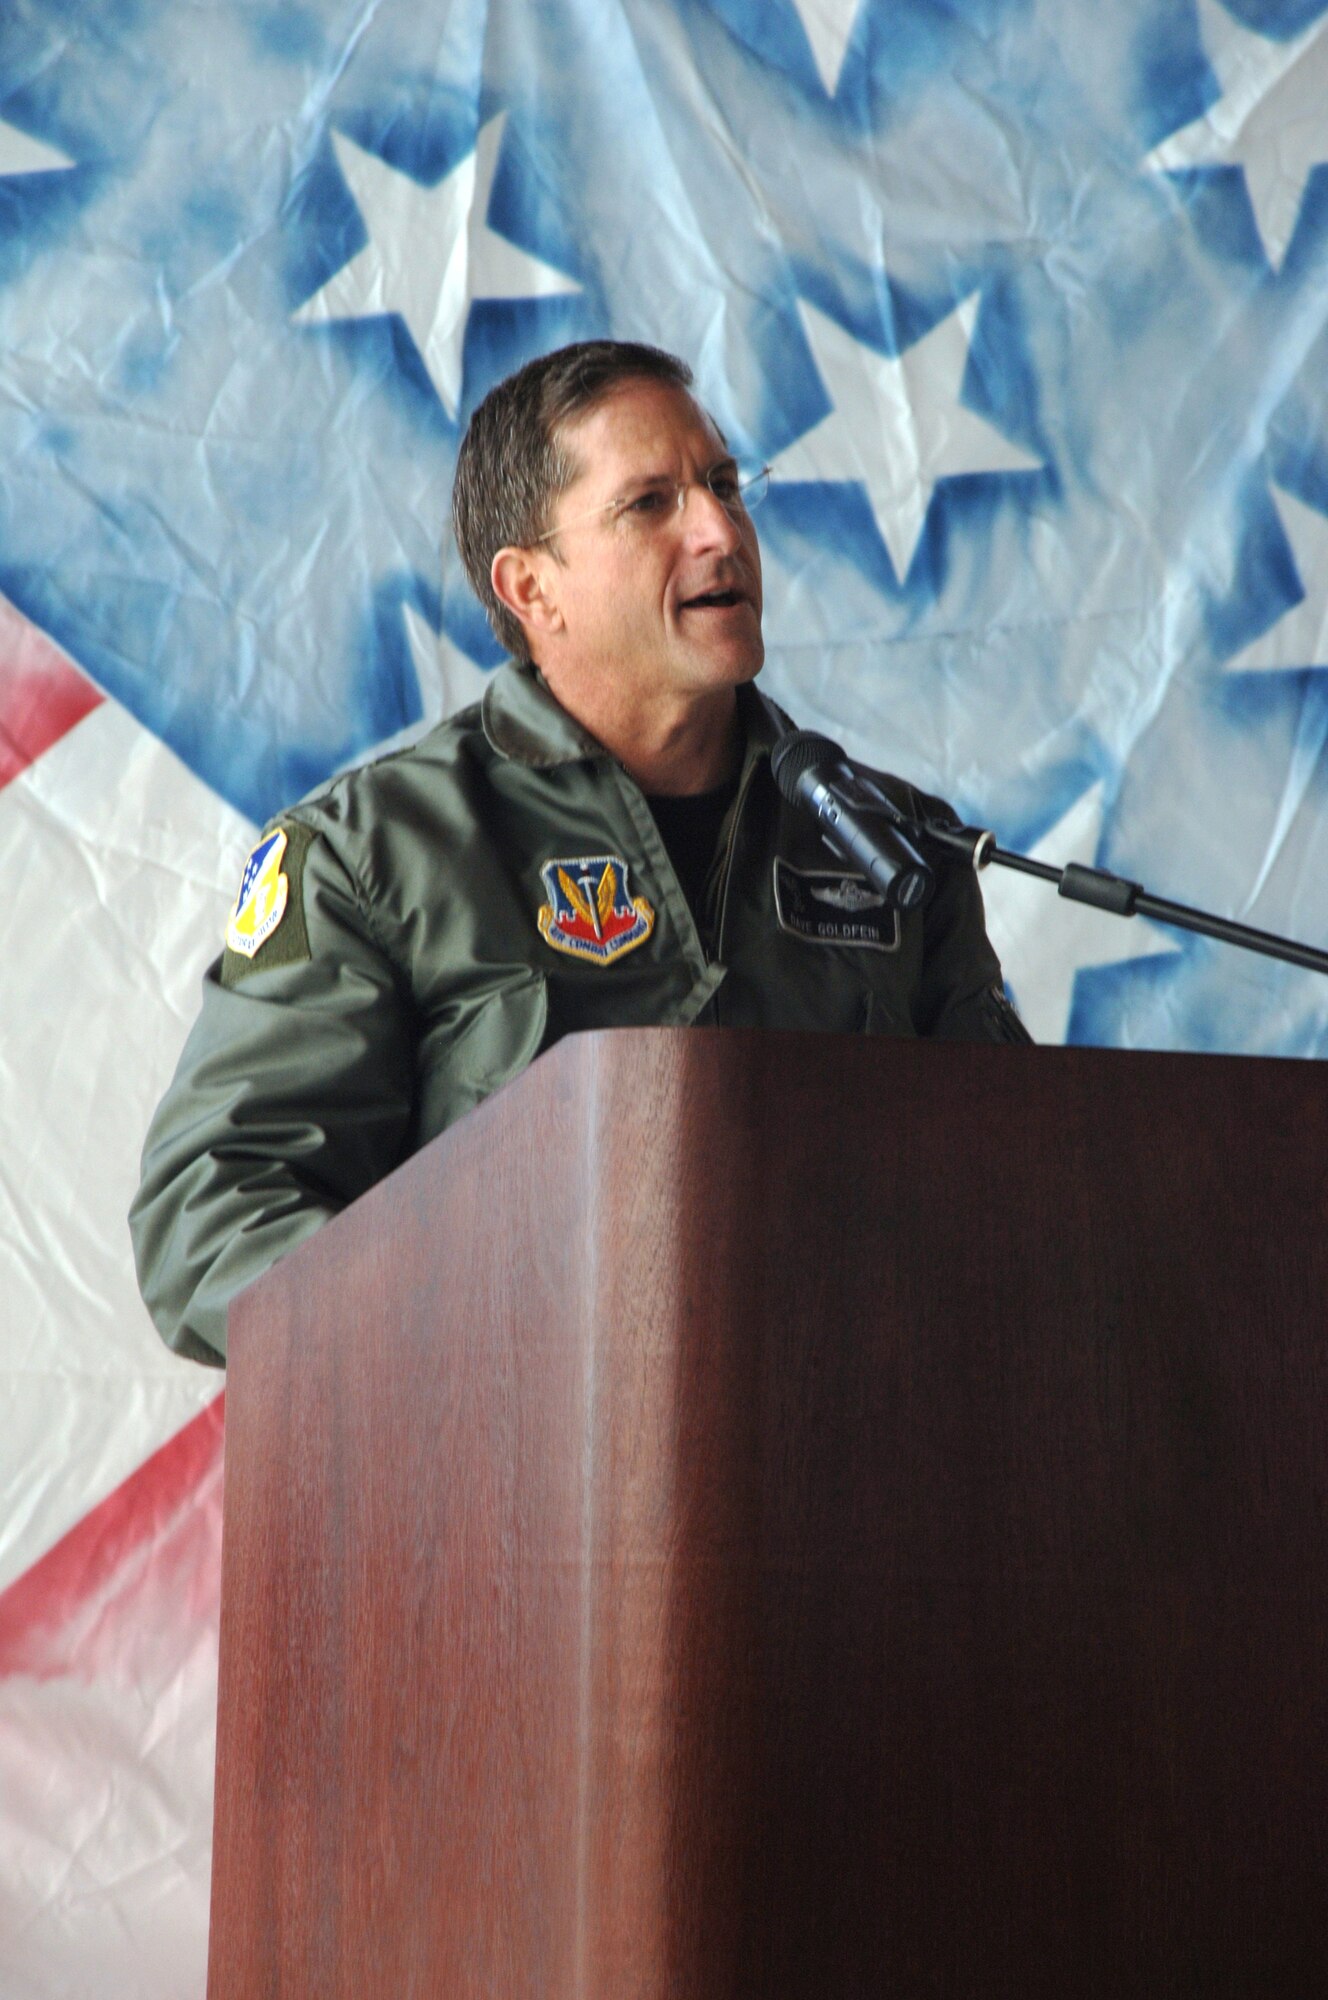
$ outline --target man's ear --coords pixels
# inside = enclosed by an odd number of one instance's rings
[[[509,546],[498,550],[491,565],[491,586],[499,602],[516,617],[530,635],[545,635],[563,630],[563,620],[550,572],[552,559],[543,551]]]

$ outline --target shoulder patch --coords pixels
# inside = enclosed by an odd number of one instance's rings
[[[269,829],[252,850],[245,865],[237,898],[227,923],[221,977],[223,986],[231,986],[250,973],[308,960],[310,952],[303,902],[303,870],[312,832],[296,821]]]

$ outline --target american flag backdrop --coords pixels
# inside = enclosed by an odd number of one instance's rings
[[[191,1018],[257,823],[330,773],[471,700],[499,656],[444,531],[456,446],[471,410],[496,379],[547,347],[606,332],[676,349],[741,457],[774,466],[762,514],[770,693],[857,755],[939,791],[1014,848],[1107,866],[1181,900],[1328,945],[1328,12],[1320,0],[419,0],[6,0],[0,15],[0,884],[0,1996],[201,1995],[205,1960],[222,1442],[220,1379],[161,1350],[134,1291],[124,1219],[143,1131]],[[1011,987],[1038,1040],[1314,1057],[1328,1050],[1328,981],[1220,946],[1070,906],[1036,883],[990,874],[986,900]]]

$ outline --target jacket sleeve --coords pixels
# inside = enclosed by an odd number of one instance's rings
[[[140,1188],[129,1217],[143,1298],[168,1345],[194,1359],[220,1364],[226,1353],[226,1310],[232,1297],[398,1163],[406,1147],[412,1113],[415,1058],[411,1007],[347,872],[323,836],[287,821],[302,863],[281,928],[248,961],[228,949],[204,976],[202,1009],[146,1138]]]
[[[923,972],[915,1012],[917,1033],[938,1039],[1030,1044],[1032,1039],[1005,991],[1000,963],[987,935],[981,892],[976,871],[961,862],[942,859],[937,868],[937,890],[923,914],[924,944]],[[924,796],[917,801],[923,818],[959,823],[944,801]]]

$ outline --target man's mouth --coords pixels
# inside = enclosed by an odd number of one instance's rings
[[[739,590],[730,588],[713,591],[701,594],[683,601],[682,609],[707,608],[729,608],[749,602],[746,594]]]

